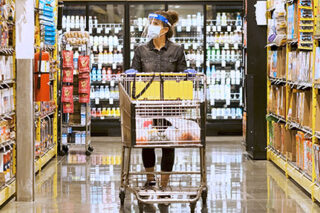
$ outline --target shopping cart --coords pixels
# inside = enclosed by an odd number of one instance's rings
[[[206,166],[205,160],[206,130],[206,79],[204,74],[166,73],[140,73],[128,75],[123,74],[120,79],[119,87],[120,93],[121,126],[122,136],[122,152],[120,198],[121,206],[124,205],[126,190],[134,194],[138,201],[140,212],[143,212],[143,204],[151,204],[190,203],[191,213],[195,210],[196,203],[202,196],[202,201],[205,206],[207,195]],[[191,171],[191,167],[178,169],[181,171],[164,172],[159,171],[151,172],[146,172],[135,170],[131,164],[131,152],[133,148],[198,148],[200,154],[195,157],[198,157],[199,165],[196,171]],[[170,174],[170,180],[168,186],[165,190],[161,189],[158,180],[155,187],[144,187],[147,174],[153,174],[156,178],[156,181],[161,174]],[[196,162],[196,158],[191,160]],[[182,171],[184,169],[188,171]]]

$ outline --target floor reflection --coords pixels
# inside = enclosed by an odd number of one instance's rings
[[[59,212],[138,212],[137,200],[131,194],[127,194],[125,205],[121,210],[118,197],[120,180],[121,145],[117,142],[111,142],[102,141],[94,143],[95,153],[89,158],[82,154],[71,154],[63,158],[55,159],[40,172],[36,179],[36,201],[32,203],[21,203],[10,201],[0,212],[34,212],[38,213]],[[197,203],[196,212],[297,212],[320,212],[319,207],[312,203],[311,199],[294,184],[270,162],[248,160],[243,153],[239,137],[226,141],[222,137],[220,142],[211,143],[207,144],[208,200],[206,208],[202,207],[201,202]],[[194,170],[199,164],[198,153],[194,150],[176,149],[175,171]],[[168,206],[145,206],[145,212],[190,212],[189,204],[172,204]],[[132,170],[143,170],[140,150],[135,150],[132,156]],[[157,155],[157,162],[160,163],[161,153],[160,149]]]

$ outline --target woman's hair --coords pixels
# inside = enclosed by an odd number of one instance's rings
[[[158,14],[164,16],[168,20],[171,25],[171,26],[163,22],[163,26],[169,28],[168,32],[166,33],[166,37],[169,38],[171,38],[174,34],[174,25],[178,22],[179,18],[179,14],[175,11],[173,10],[169,10],[167,11],[156,11],[155,14]]]

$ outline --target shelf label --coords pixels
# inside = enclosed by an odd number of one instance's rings
[[[212,26],[212,31],[215,32],[217,31],[217,27],[216,26]]]
[[[221,26],[217,26],[217,31],[220,32],[221,30]]]
[[[235,43],[234,45],[234,49],[238,49],[238,43]]]
[[[219,49],[219,43],[215,43],[215,49]]]
[[[95,104],[98,105],[99,105],[99,98],[95,98]]]
[[[182,29],[181,25],[178,25],[177,28],[177,32],[181,32],[182,30]]]
[[[207,32],[210,32],[211,30],[211,26],[209,24],[206,28]]]
[[[226,61],[224,59],[221,63],[221,66],[224,67],[226,66]]]
[[[230,104],[230,99],[226,99],[226,106],[229,106]]]
[[[197,32],[201,32],[202,28],[201,30],[201,26],[198,26],[197,28]]]
[[[115,86],[115,81],[113,80],[110,81],[110,86],[113,87]]]
[[[112,69],[116,69],[116,63],[113,63],[112,65]]]
[[[143,29],[144,28],[140,25],[138,28],[138,32],[139,30],[141,32]]]
[[[109,98],[109,102],[112,106],[113,104],[113,98]]]
[[[191,31],[191,27],[189,26],[186,27],[186,32],[190,32]]]
[[[227,26],[227,31],[230,32],[231,32],[231,26]]]

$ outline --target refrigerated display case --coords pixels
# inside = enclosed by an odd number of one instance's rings
[[[80,3],[64,1],[65,6],[64,11],[65,20],[79,20],[79,27],[83,18],[87,31],[91,32],[91,38],[93,55],[92,59],[93,67],[91,74],[92,83],[91,94],[92,116],[92,135],[120,135],[120,125],[118,107],[117,75],[125,70],[130,68],[135,48],[140,44],[147,42],[146,38],[142,38],[141,35],[149,14],[158,10],[176,10],[179,14],[179,20],[175,28],[175,36],[171,39],[185,48],[186,59],[188,68],[193,68],[200,72],[206,73],[208,77],[207,89],[208,93],[208,134],[213,135],[223,133],[242,133],[242,113],[244,105],[243,94],[245,58],[243,32],[243,1],[220,1],[208,2],[198,1],[178,3],[169,1],[156,2],[150,1],[141,2],[137,1],[123,2],[86,2]],[[73,23],[74,28],[78,24]],[[78,15],[80,18],[73,17]]]
[[[168,9],[177,11],[179,15],[179,20],[176,26],[176,33],[172,40],[172,41],[182,45],[184,47],[187,65],[188,68],[192,68],[200,72],[204,71],[203,61],[204,63],[204,50],[203,48],[204,44],[203,39],[204,41],[203,27],[204,21],[203,8],[202,4],[195,5],[193,4],[189,5],[181,4],[172,4],[174,5],[169,4]]]

